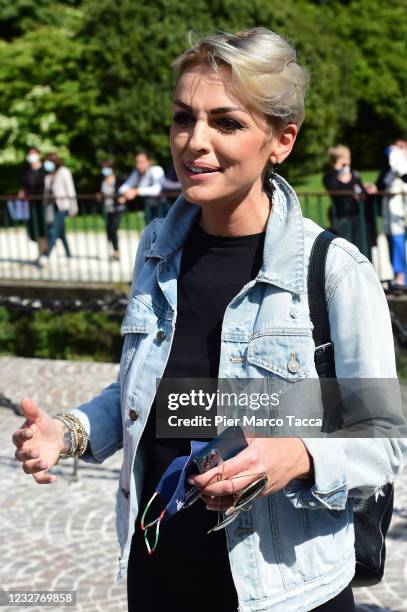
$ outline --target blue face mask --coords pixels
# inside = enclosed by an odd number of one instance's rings
[[[241,429],[237,427],[229,427],[219,436],[210,442],[191,441],[191,451],[189,456],[178,457],[172,461],[162,476],[154,494],[146,506],[141,519],[141,528],[144,532],[144,537],[148,552],[151,556],[157,547],[160,523],[168,520],[182,510],[189,508],[200,496],[201,490],[187,482],[190,476],[207,471],[234,456],[246,447],[247,443]],[[156,519],[149,522],[145,520],[147,512],[156,497],[158,497],[163,508]],[[151,547],[147,536],[148,530],[155,525],[156,530],[154,545]]]
[[[45,171],[50,173],[55,171],[56,165],[55,167],[55,163],[50,160],[46,160],[43,165]]]
[[[110,167],[103,167],[101,173],[102,171],[102,175],[106,177],[107,176],[109,176],[113,174],[113,169]]]

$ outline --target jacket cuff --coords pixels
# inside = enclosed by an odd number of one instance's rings
[[[284,487],[283,492],[293,505],[297,508],[340,510],[345,510],[349,489],[345,473],[341,466],[346,465],[345,454],[338,444],[333,445],[331,440],[316,438],[301,438],[313,459],[314,467],[314,483],[308,480],[294,479]]]

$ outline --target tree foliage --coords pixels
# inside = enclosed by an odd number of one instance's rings
[[[169,160],[168,132],[171,119],[171,90],[174,83],[170,63],[187,45],[187,31],[207,32],[214,29],[232,31],[262,25],[282,34],[297,47],[298,58],[311,74],[304,127],[286,170],[292,179],[320,169],[324,163],[326,147],[339,140],[352,145],[358,166],[373,167],[378,164],[380,152],[390,137],[407,132],[406,96],[407,80],[404,57],[407,23],[405,19],[406,0],[352,0],[348,1],[270,0],[162,0],[147,4],[137,0],[13,0],[0,0],[0,167],[7,170],[0,178],[2,192],[14,190],[13,173],[22,161],[27,144],[39,146],[42,151],[57,149],[74,171],[81,189],[92,189],[98,160],[107,155],[114,155],[125,172],[130,165],[132,153],[138,147],[149,148],[164,166]]]

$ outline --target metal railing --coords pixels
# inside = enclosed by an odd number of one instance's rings
[[[28,280],[82,283],[131,283],[135,254],[141,233],[145,226],[153,217],[164,217],[169,207],[168,198],[173,198],[178,194],[173,193],[145,199],[143,209],[137,208],[137,200],[118,212],[119,218],[118,238],[120,256],[118,260],[113,257],[113,248],[107,237],[107,227],[112,218],[92,193],[77,196],[78,214],[64,218],[69,257],[62,241],[58,239],[49,256],[38,259],[39,249],[51,243],[55,220],[55,211],[49,211],[42,197],[32,197],[27,203],[18,202],[15,196],[0,196],[0,280],[24,281]],[[331,196],[355,195],[353,193],[297,192],[304,216],[310,218],[323,227],[335,227],[338,220]],[[386,194],[380,191],[377,195],[363,196],[357,201],[358,219],[359,249],[369,257],[369,227],[373,222],[376,235],[381,232],[381,221],[378,198]],[[48,219],[49,212],[53,213]]]

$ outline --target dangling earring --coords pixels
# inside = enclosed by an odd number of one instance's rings
[[[271,196],[272,196],[275,189],[274,181],[279,165],[280,165],[278,161],[276,160],[275,162],[271,162],[271,174],[269,175],[268,182],[269,192]]]

